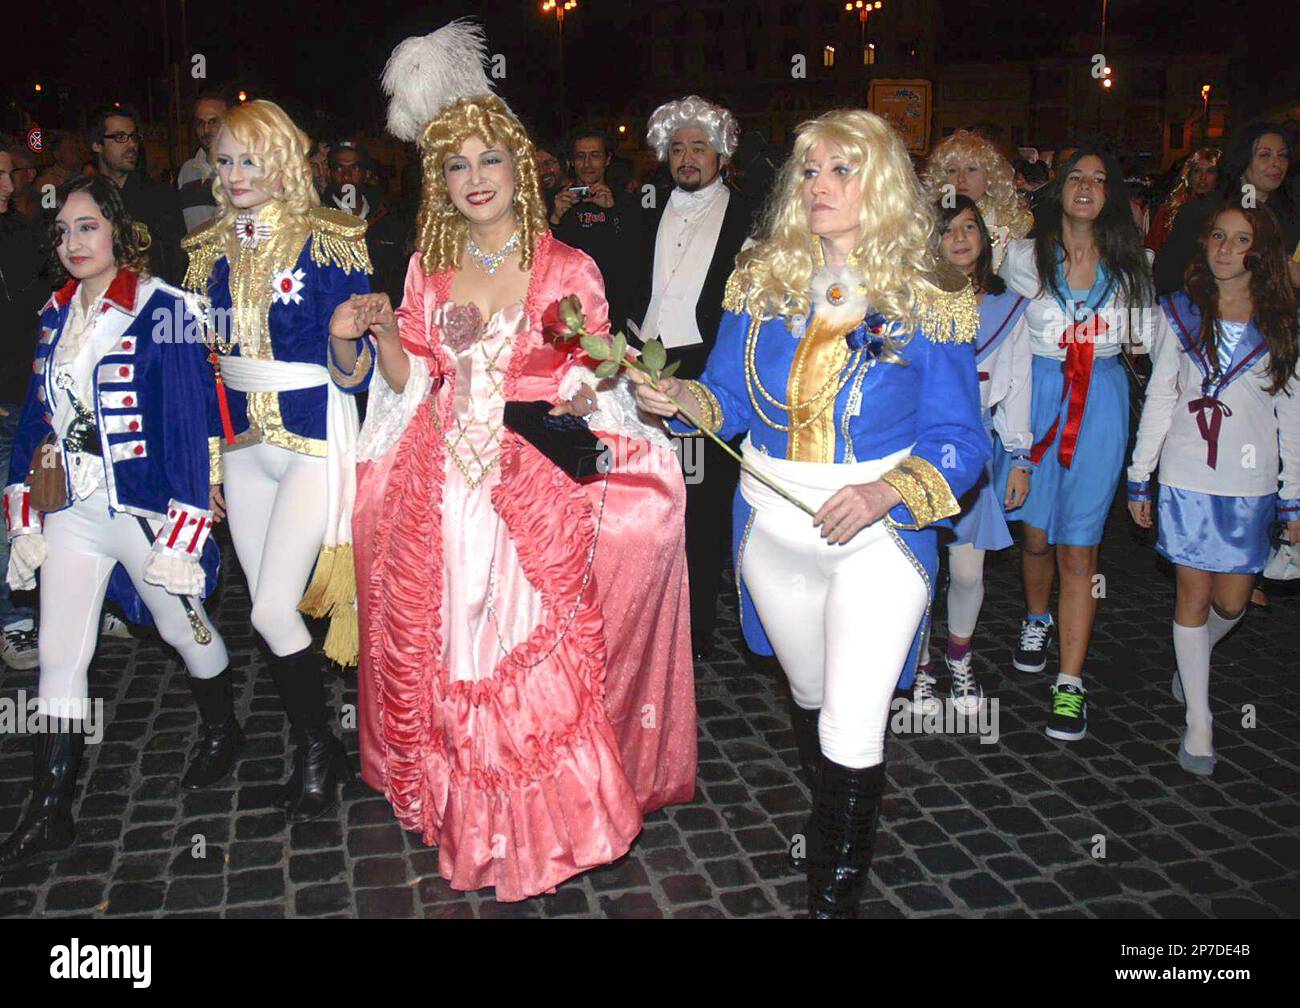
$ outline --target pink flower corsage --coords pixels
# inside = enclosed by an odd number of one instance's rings
[[[458,354],[462,353],[478,340],[484,328],[483,319],[479,308],[474,304],[460,305],[450,303],[443,308],[441,326],[444,343],[454,352]]]

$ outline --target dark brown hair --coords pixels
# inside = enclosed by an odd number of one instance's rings
[[[1185,286],[1189,297],[1201,313],[1198,344],[1217,377],[1220,369],[1217,350],[1218,287],[1208,262],[1207,243],[1219,217],[1230,209],[1245,216],[1252,233],[1252,245],[1243,262],[1250,274],[1249,291],[1252,303],[1252,318],[1265,340],[1269,355],[1270,394],[1277,394],[1285,389],[1295,370],[1300,351],[1295,292],[1289,281],[1283,235],[1275,216],[1267,206],[1241,207],[1239,198],[1232,198],[1209,217],[1199,236],[1200,255],[1194,258],[1185,275]]]
[[[954,220],[964,211],[968,210],[972,213],[981,237],[981,248],[972,276],[973,286],[977,292],[999,295],[1006,291],[1006,282],[994,272],[993,265],[992,238],[976,203],[967,196],[958,194],[950,207],[945,205],[942,199],[935,204],[938,220],[938,235],[940,239],[946,234]]]
[[[113,256],[118,268],[143,274],[147,272],[148,262],[146,252],[149,246],[147,232],[137,226],[127,213],[118,186],[106,176],[79,176],[59,187],[56,194],[56,206],[49,220],[48,239],[51,252],[53,277],[61,284],[71,279],[58,256],[58,250],[61,240],[56,219],[70,196],[78,192],[86,192],[96,203],[101,213],[111,226],[113,235]]]

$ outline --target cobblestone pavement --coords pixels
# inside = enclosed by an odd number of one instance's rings
[[[1271,615],[1252,614],[1217,651],[1212,689],[1219,768],[1211,781],[1188,776],[1175,763],[1182,711],[1170,696],[1172,580],[1117,508],[1103,552],[1106,591],[1089,662],[1090,733],[1080,744],[1051,742],[1041,732],[1056,661],[1040,676],[1013,672],[1009,659],[1020,613],[1016,550],[990,558],[975,664],[988,693],[999,701],[998,739],[984,745],[975,734],[896,734],[889,744],[890,784],[864,916],[1292,917],[1300,914],[1300,721],[1284,704],[1295,679],[1300,597],[1275,597]],[[92,694],[104,698],[109,721],[104,743],[88,748],[78,818],[80,851],[59,864],[0,874],[0,916],[47,916],[684,917],[792,916],[802,911],[805,882],[786,865],[785,838],[801,828],[809,796],[794,772],[795,754],[783,696],[773,675],[746,665],[730,605],[717,635],[718,658],[697,670],[701,767],[696,802],[651,815],[632,851],[617,863],[572,880],[551,895],[512,905],[453,891],[436,874],[436,855],[397,826],[385,802],[359,782],[349,785],[336,818],[290,828],[271,806],[274,785],[286,776],[287,725],[247,623],[242,577],[228,575],[217,616],[240,674],[238,710],[250,738],[234,784],[205,792],[181,794],[177,785],[198,720],[179,661],[159,642],[105,640],[91,669]],[[12,830],[29,789],[30,738],[0,737],[0,831]],[[34,693],[35,673],[0,672],[0,698]],[[354,678],[333,680],[335,702],[355,703]],[[207,838],[206,858],[191,856],[197,835]],[[1244,705],[1254,705],[1256,727],[1242,727]]]

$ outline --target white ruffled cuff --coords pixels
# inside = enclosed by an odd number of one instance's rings
[[[376,369],[376,374],[370,385],[365,420],[359,433],[356,449],[356,462],[375,461],[383,457],[397,445],[416,412],[428,396],[433,384],[426,358],[406,352],[409,363],[409,376],[403,392],[394,391],[384,378],[381,370]]]
[[[646,441],[658,447],[673,451],[673,443],[661,425],[644,420],[635,400],[633,382],[622,374],[612,378],[599,379],[591,369],[575,363],[569,369],[560,382],[558,394],[562,402],[571,399],[585,385],[596,390],[597,409],[583,417],[591,431],[625,436]]]
[[[143,571],[144,581],[162,587],[171,594],[181,596],[202,596],[205,587],[206,577],[197,555],[189,557],[155,549],[147,557]]]
[[[47,545],[41,532],[37,531],[14,535],[10,547],[10,557],[5,579],[12,590],[31,590],[37,587],[36,572],[47,557]]]
[[[213,522],[213,511],[194,506],[173,498],[168,505],[167,518],[153,545],[154,553],[198,561],[211,530]]]
[[[29,489],[25,483],[16,483],[3,488],[3,504],[8,536],[11,541],[18,536],[33,533],[41,533],[43,526],[43,516],[29,505]]]

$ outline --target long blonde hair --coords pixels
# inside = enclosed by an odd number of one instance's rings
[[[759,318],[807,316],[811,307],[810,282],[815,271],[814,237],[801,198],[805,159],[819,142],[850,162],[861,183],[859,240],[848,260],[862,275],[871,307],[908,330],[915,326],[919,313],[917,284],[934,264],[929,238],[935,226],[934,213],[915,175],[902,138],[886,120],[864,109],[833,110],[799,126],[793,152],[780,171],[767,206],[756,246],[738,255],[736,273],[750,313]]]
[[[923,182],[931,200],[938,201],[943,195],[943,187],[948,184],[947,170],[956,165],[974,165],[984,170],[987,178],[987,192],[975,201],[982,215],[989,224],[1005,225],[1011,228],[1011,238],[1024,238],[1032,221],[1025,198],[1014,189],[1014,169],[996,146],[983,136],[964,129],[955,132],[935,147],[926,163]]]
[[[546,212],[540,189],[534,147],[522,125],[500,98],[489,94],[455,101],[425,126],[421,139],[423,181],[421,203],[417,225],[417,246],[422,250],[421,267],[427,275],[459,266],[468,232],[468,223],[451,201],[443,171],[444,161],[457,154],[468,139],[475,136],[488,145],[504,144],[512,158],[514,189],[514,207],[520,230],[521,269],[531,269],[537,239],[547,232]]]
[[[261,160],[264,177],[279,179],[280,191],[276,198],[288,222],[303,223],[311,210],[321,204],[315,188],[308,156],[311,141],[279,105],[268,100],[260,99],[236,105],[224,115],[222,130],[227,130],[248,150],[256,153]],[[228,224],[239,211],[230,201],[217,174],[213,189],[221,218]]]

